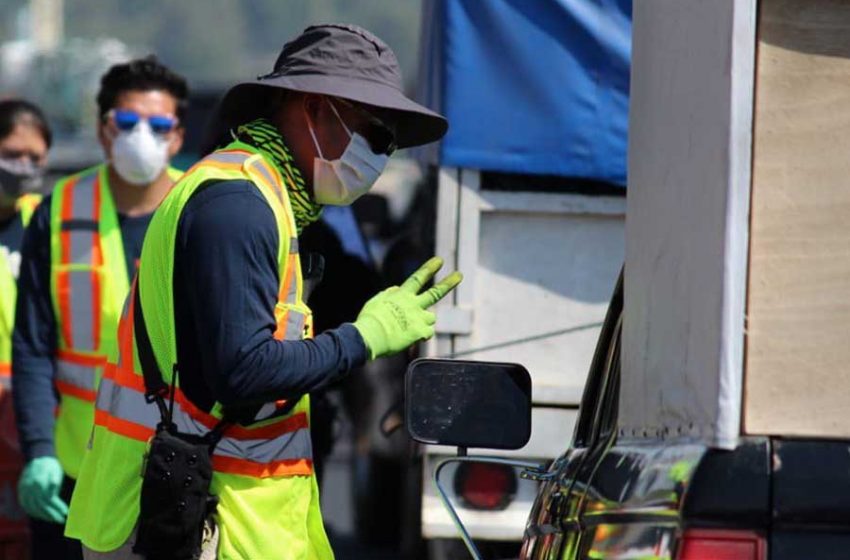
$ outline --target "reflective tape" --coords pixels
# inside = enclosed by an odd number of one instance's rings
[[[60,394],[73,397],[90,402],[95,401],[96,395],[95,389],[96,371],[96,366],[79,364],[60,359],[56,359],[56,374],[55,385]]]
[[[276,175],[264,160],[258,158],[250,162],[247,169],[256,172],[265,182],[266,187],[270,189],[281,204],[283,204],[283,195],[280,182],[276,179]]]
[[[70,310],[70,317],[62,317],[60,321],[69,321],[75,350],[89,352],[97,350],[97,344],[94,326],[95,321],[94,316],[95,307],[93,299],[96,290],[92,276],[97,273],[90,270],[73,270],[67,272],[70,291],[69,298]]]
[[[83,352],[95,352],[99,346],[100,298],[100,278],[97,269],[102,263],[99,228],[100,208],[100,196],[97,170],[65,184],[60,193],[62,197],[60,232],[62,250],[59,264],[86,267],[82,270],[62,270],[57,273],[59,314],[57,318],[66,347]]]
[[[201,165],[208,162],[221,163],[226,164],[243,165],[246,160],[252,155],[248,152],[238,151],[216,151],[206,157],[201,161]]]
[[[306,315],[303,313],[294,309],[290,309],[287,314],[285,333],[284,338],[287,340],[299,340],[303,339],[305,322],[306,322]]]
[[[301,412],[271,424],[254,428],[237,425],[227,427],[213,454],[228,460],[244,460],[258,465],[263,464],[308,460],[313,456],[306,413]],[[142,392],[118,383],[113,378],[104,376],[97,396],[96,424],[122,435],[145,441],[153,435],[160,420],[158,407],[147,403]],[[203,421],[186,412],[186,408],[194,408],[182,395],[175,399],[173,421],[181,433],[202,436],[209,432],[211,420],[207,418]]]

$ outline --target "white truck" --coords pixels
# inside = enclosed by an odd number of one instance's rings
[[[438,308],[437,336],[425,347],[425,356],[524,363],[533,379],[533,431],[528,445],[510,455],[538,462],[554,459],[571,439],[589,365],[611,293],[624,260],[625,182],[631,31],[631,0],[503,3],[462,0],[424,0],[418,98],[447,117],[451,128],[441,144],[417,153],[419,159],[437,170],[431,186],[437,189],[435,252],[446,260],[446,269],[463,271],[466,280]],[[447,466],[442,480],[474,540],[491,542],[498,558],[516,554],[537,484],[519,479],[519,470],[495,465]],[[421,533],[433,558],[453,557],[458,533],[430,481],[436,464],[455,449],[425,446],[422,473]]]
[[[462,271],[466,277],[451,299],[439,304],[437,335],[428,348],[427,355],[462,359],[524,363],[533,376],[533,433],[527,446],[509,455],[540,463],[556,457],[570,441],[588,367],[610,295],[624,259],[625,197],[613,194],[598,196],[569,193],[546,193],[517,190],[489,191],[480,171],[474,169],[440,168],[436,251],[454,268]],[[497,466],[476,465],[477,472],[467,474],[448,466],[443,481],[473,539],[518,542],[536,492],[536,483],[519,479],[519,469]],[[426,448],[423,473],[422,534],[429,542],[433,558],[442,556],[450,545],[434,539],[458,538],[456,529],[429,481],[437,462],[456,451],[437,447]]]

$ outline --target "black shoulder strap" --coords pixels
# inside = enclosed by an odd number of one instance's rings
[[[178,371],[177,363],[173,366],[171,387],[165,383],[157,364],[146,328],[140,297],[140,289],[138,275],[135,282],[133,299],[134,329],[136,344],[145,385],[145,397],[148,403],[155,402],[159,409],[163,427],[176,432],[176,427],[172,421]],[[210,452],[220,439],[223,432],[233,421],[229,414],[225,411],[221,419],[206,436],[211,445]],[[169,396],[169,405],[165,406],[165,396]]]
[[[167,425],[171,425],[171,414],[165,404],[164,398],[171,392],[172,400],[174,391],[169,389],[169,385],[165,383],[155,359],[146,327],[141,304],[139,282],[137,277],[134,285],[133,298],[134,334],[145,386],[145,397],[148,403],[156,402],[161,414],[162,420]],[[124,358],[132,360],[132,356]]]

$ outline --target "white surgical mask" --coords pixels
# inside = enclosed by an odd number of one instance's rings
[[[111,162],[119,176],[129,183],[138,186],[146,186],[155,180],[165,168],[168,162],[169,140],[167,136],[154,134],[146,120],[142,119],[132,130],[125,132],[118,132],[113,139],[111,154]]]
[[[366,139],[357,133],[352,134],[341,118],[332,102],[328,101],[336,116],[350,137],[350,141],[339,159],[331,160],[324,159],[314,131],[308,117],[308,128],[319,156],[314,158],[313,187],[315,201],[322,205],[343,206],[349,205],[370,190],[383,171],[389,158],[386,154],[375,154]]]

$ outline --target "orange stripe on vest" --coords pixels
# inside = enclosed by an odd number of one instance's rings
[[[305,459],[282,460],[269,463],[258,463],[251,461],[214,455],[212,459],[213,468],[218,472],[256,477],[261,478],[300,475],[308,476],[312,474],[312,461]]]
[[[64,350],[59,350],[56,355],[58,359],[81,366],[96,367],[106,366],[107,361],[106,357],[102,355],[93,355],[81,354],[76,352]]]
[[[66,396],[70,396],[78,399],[93,403],[96,399],[96,392],[79,388],[64,382],[57,380],[55,382],[55,386],[59,393]]]

